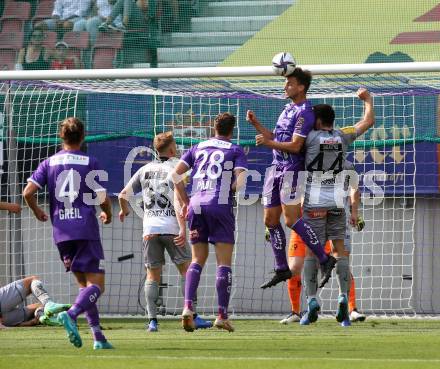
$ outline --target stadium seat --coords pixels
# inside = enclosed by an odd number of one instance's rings
[[[108,68],[114,68],[114,62],[118,55],[118,52],[122,49],[123,43],[124,34],[120,32],[102,32],[98,34],[93,50],[93,68],[99,69]]]
[[[24,2],[16,1],[14,2],[8,2],[5,7],[2,18],[2,20],[7,19],[19,19],[25,21],[29,19],[31,14],[31,4],[27,2]]]
[[[53,10],[54,4],[53,0],[41,0],[37,6],[35,14],[33,18],[32,19],[32,24],[38,23],[39,22],[45,19],[51,18]]]
[[[3,33],[7,33],[22,32],[24,29],[24,25],[25,21],[18,19],[0,19],[1,25],[1,32]]]
[[[30,18],[31,12],[31,4],[27,2],[20,2],[9,2],[5,4],[5,6],[2,18],[0,19],[1,23],[2,33],[9,32],[20,32],[24,30],[24,26],[25,22]]]
[[[57,33],[52,31],[47,31],[44,33],[45,37],[43,43],[44,46],[49,49],[54,49],[57,41]]]
[[[122,48],[123,38],[123,33],[121,32],[112,32],[108,31],[110,32],[99,32],[94,46],[96,48],[109,48],[120,49]]]
[[[0,70],[14,70],[16,61],[16,57],[17,55],[16,50],[8,49],[4,49],[0,48]]]
[[[113,64],[115,59],[117,55],[118,49],[110,48],[94,48],[93,55],[93,60],[92,67],[95,69],[110,69],[115,68]]]
[[[63,39],[69,46],[68,56],[76,56],[82,61],[83,51],[88,49],[89,45],[89,33],[84,31],[85,32],[68,32],[64,35]]]
[[[0,33],[0,48],[5,49],[10,49],[18,51],[19,50],[23,47],[23,43],[24,33],[22,32],[13,32],[11,33],[7,32],[4,32]]]
[[[68,44],[70,48],[74,49],[83,50],[87,49],[89,46],[89,33],[87,32],[66,32],[64,36],[63,40]]]
[[[0,70],[14,70],[17,56],[18,52],[23,46],[23,40],[24,36],[23,32],[7,33],[2,32],[0,35]]]

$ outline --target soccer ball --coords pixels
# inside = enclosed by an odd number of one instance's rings
[[[282,52],[275,55],[272,60],[272,67],[276,75],[286,76],[286,77],[290,75],[295,70],[296,64],[295,60],[291,54],[286,52]]]

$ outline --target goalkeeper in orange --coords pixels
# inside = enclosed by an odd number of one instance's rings
[[[288,251],[289,265],[293,275],[287,282],[287,288],[292,310],[290,314],[279,322],[282,324],[288,324],[300,321],[302,283],[301,282],[301,274],[304,262],[306,246],[300,237],[292,230]],[[350,192],[350,213],[351,215],[349,219],[350,225],[359,231],[363,229],[365,224],[361,217],[358,216],[358,211],[360,200],[360,194],[358,189]],[[351,322],[365,321],[366,316],[357,310],[356,302],[355,281],[351,273],[351,282],[349,294],[349,310]],[[351,251],[351,233],[347,224],[345,243],[345,248],[348,257]],[[325,245],[325,252],[328,254],[332,252],[331,241],[327,241]]]

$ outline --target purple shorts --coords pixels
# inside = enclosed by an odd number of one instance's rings
[[[209,243],[214,244],[219,242],[233,244],[235,243],[234,232],[235,234],[235,219],[231,205],[202,205],[200,208],[200,214],[196,214],[191,206],[190,207],[188,213],[188,223],[190,234],[190,244],[203,243]]]
[[[285,204],[294,199],[296,195],[298,176],[299,171],[297,165],[273,164],[266,172],[262,195],[263,199],[263,204],[265,208],[270,208],[280,206],[282,203]]]
[[[87,273],[104,273],[104,254],[102,245],[100,240],[72,240],[58,243],[57,245],[60,257],[64,264],[67,271]]]

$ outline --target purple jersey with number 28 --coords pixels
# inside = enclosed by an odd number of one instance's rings
[[[192,187],[191,204],[204,205],[232,205],[232,195],[231,186],[234,180],[233,171],[237,169],[242,169],[247,170],[247,161],[246,156],[243,150],[240,146],[234,144],[229,141],[216,138],[212,138],[193,146],[182,156],[181,160],[190,168],[192,168]]]
[[[37,169],[28,180],[42,189],[47,186],[49,195],[50,215],[53,227],[53,235],[55,243],[74,240],[99,240],[100,236],[95,207],[96,199],[96,192],[105,190],[100,182],[100,173],[102,180],[102,171],[96,172],[101,169],[96,159],[80,151],[68,151],[62,150],[39,164]]]
[[[188,214],[188,223],[190,231],[190,240],[191,244],[208,243],[216,244],[220,242],[234,244],[235,221],[232,206],[232,195],[231,186],[234,180],[233,171],[237,169],[247,169],[247,162],[245,154],[240,146],[233,144],[229,141],[216,138],[212,138],[194,146],[183,155],[181,159],[189,168],[193,168],[192,173],[192,192]]]

